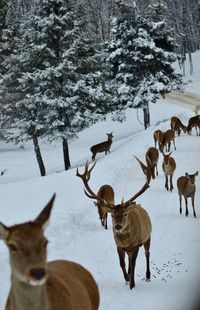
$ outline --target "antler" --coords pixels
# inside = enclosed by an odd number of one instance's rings
[[[147,179],[147,184],[149,184],[151,179],[151,172],[149,170],[149,165],[145,166],[147,165],[144,165],[144,163],[134,155],[133,155],[140,164],[140,165],[142,169],[144,174],[146,175]],[[150,163],[150,158],[149,161]]]
[[[146,189],[150,187],[148,181],[147,181],[141,189],[140,191],[139,191],[127,201],[123,203],[123,207],[127,207],[132,203],[134,202],[137,197],[138,197],[146,191]]]
[[[83,174],[80,174],[77,166],[76,176],[77,176],[81,178],[85,187],[84,191],[87,196],[92,199],[95,199],[104,203],[105,204],[107,203],[102,199],[98,197],[97,196],[91,189],[88,184],[88,182],[90,179],[91,172],[96,164],[96,162],[94,163],[90,169],[89,170],[89,166],[88,161],[86,161],[85,166],[85,172],[84,170]]]

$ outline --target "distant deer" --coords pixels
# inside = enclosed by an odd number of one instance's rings
[[[107,223],[107,213],[105,209],[105,208],[102,207],[102,200],[109,204],[114,204],[114,192],[113,188],[109,185],[105,184],[106,185],[101,186],[96,196],[98,197],[98,203],[97,207],[98,207],[99,218],[103,227],[106,229],[108,228]],[[91,172],[94,167],[96,163],[97,162],[94,163],[90,169],[89,170],[89,165],[87,161],[85,165],[85,170],[83,174],[80,174],[77,167],[76,175],[82,179],[86,189],[88,190],[86,191],[85,192],[87,196],[88,191],[90,194],[90,189],[88,186],[88,182],[90,179]],[[104,207],[104,202],[103,205]]]
[[[146,160],[146,165],[139,159],[135,156],[134,156],[140,164],[143,171],[146,176],[147,176],[151,175],[149,176],[153,179],[155,179],[155,172],[156,170],[156,175],[158,175],[158,170],[157,165],[159,157],[159,151],[154,147],[150,147],[147,151],[145,156]]]
[[[110,148],[112,143],[113,133],[111,132],[112,133],[107,133],[108,138],[107,141],[102,142],[98,144],[94,145],[90,148],[90,150],[92,153],[92,159],[94,162],[97,153],[105,152],[106,155],[109,151],[110,153]]]
[[[189,175],[186,171],[185,176],[182,176],[177,179],[177,185],[179,197],[180,205],[180,214],[182,214],[182,196],[183,196],[185,200],[186,210],[185,215],[187,216],[189,215],[188,208],[188,204],[187,200],[190,196],[191,197],[191,202],[192,200],[193,214],[196,219],[196,214],[195,210],[194,201],[196,189],[195,181],[195,177],[198,175],[198,171],[197,170],[195,174],[191,174]]]
[[[198,135],[200,135],[200,115],[196,115],[198,116],[191,117],[188,122],[187,131],[190,136],[192,132],[193,127],[194,128],[195,128],[197,136]]]
[[[166,150],[164,151],[169,152],[170,152],[171,142],[173,142],[174,148],[176,151],[175,140],[175,131],[171,129],[167,130],[164,134],[162,141],[159,146],[159,149],[162,153],[164,150],[164,146]]]
[[[153,135],[155,144],[155,147],[157,147],[157,143],[158,143],[158,147],[161,143],[164,135],[164,131],[163,133],[162,131],[158,129],[158,130],[155,131]]]
[[[30,221],[25,223],[8,227],[0,222],[0,239],[4,240],[9,250],[11,271],[11,286],[5,310],[55,310],[78,309],[84,309],[97,310],[99,306],[99,294],[97,285],[91,274],[84,268],[80,265],[70,261],[62,260],[56,260],[47,263],[46,259],[47,255],[47,240],[44,235],[44,231],[47,227],[53,204],[55,197],[55,193],[50,201],[34,221]]]
[[[185,134],[187,131],[187,127],[184,125],[183,124],[178,117],[173,116],[172,118],[171,116],[171,129],[175,131],[175,133],[176,131],[179,137],[181,133],[181,129]]]
[[[168,181],[168,176],[170,179],[170,191],[172,191],[174,187],[173,188],[173,184],[172,180],[174,172],[176,168],[176,163],[173,157],[169,156],[173,153],[172,152],[168,154],[164,154],[163,152],[163,159],[162,168],[165,175],[166,180],[165,185],[165,189],[166,187],[167,191],[169,190]]]
[[[122,269],[125,281],[130,281],[130,290],[135,286],[135,282],[134,278],[136,258],[137,258],[139,247],[143,245],[145,249],[146,263],[146,278],[148,282],[150,279],[150,255],[149,251],[150,247],[151,225],[151,221],[147,212],[139,205],[135,204],[135,199],[145,192],[149,185],[150,177],[148,177],[146,182],[140,191],[139,191],[128,200],[126,202],[122,201],[121,204],[116,205],[111,203],[107,203],[104,199],[99,199],[99,197],[92,191],[87,182],[87,180],[83,179],[83,182],[85,186],[85,194],[90,198],[96,200],[96,204],[98,207],[101,202],[101,208],[105,208],[106,212],[111,213],[112,219],[113,233],[119,257],[120,265]],[[126,271],[125,260],[125,254],[127,254],[129,259],[129,263],[128,272]]]

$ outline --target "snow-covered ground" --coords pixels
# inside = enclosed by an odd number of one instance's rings
[[[62,258],[78,262],[91,271],[99,286],[101,303],[100,310],[121,310],[130,309],[153,310],[187,310],[192,308],[198,296],[200,279],[199,263],[200,259],[200,175],[196,179],[196,208],[197,218],[193,218],[191,203],[189,199],[189,218],[179,214],[179,201],[176,186],[176,181],[179,176],[184,175],[186,171],[190,174],[200,170],[199,158],[200,148],[200,138],[193,132],[192,137],[184,134],[176,138],[176,145],[177,149],[172,155],[178,164],[174,177],[174,189],[172,193],[165,190],[164,185],[165,179],[161,168],[162,154],[159,159],[159,176],[151,182],[151,187],[141,196],[137,200],[148,212],[152,221],[151,266],[151,282],[144,281],[146,267],[144,251],[141,247],[136,264],[136,288],[132,290],[126,285],[119,265],[117,252],[112,233],[110,216],[107,231],[102,228],[99,221],[97,211],[92,202],[83,192],[83,185],[80,179],[76,177],[76,165],[82,171],[86,160],[91,161],[90,146],[104,140],[107,132],[113,131],[114,139],[110,154],[106,156],[102,154],[97,156],[97,164],[93,171],[90,184],[93,190],[97,192],[100,186],[104,184],[109,184],[113,186],[117,202],[128,199],[142,187],[145,179],[138,162],[133,158],[134,154],[143,160],[148,147],[154,146],[153,133],[156,129],[167,130],[170,126],[170,117],[176,114],[186,125],[189,118],[194,115],[192,109],[173,104],[167,98],[151,106],[151,127],[144,131],[143,127],[138,120],[142,121],[142,110],[138,113],[134,110],[127,111],[127,120],[123,123],[112,122],[109,118],[106,122],[101,122],[84,131],[79,135],[79,139],[70,143],[70,152],[72,168],[68,171],[63,171],[63,163],[61,143],[50,145],[41,141],[41,148],[48,175],[44,177],[40,177],[32,145],[28,143],[15,146],[0,141],[0,171],[6,169],[5,175],[0,176],[0,221],[8,225],[34,219],[55,191],[57,195],[50,223],[46,233],[49,240],[48,251],[49,260]],[[3,310],[10,285],[10,272],[7,247],[0,241],[0,310]],[[200,83],[200,73],[195,73],[194,88]],[[200,70],[197,60],[194,69]]]

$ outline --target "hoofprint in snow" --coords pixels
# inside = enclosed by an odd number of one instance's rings
[[[49,260],[62,258],[76,261],[90,270],[98,283],[101,299],[100,310],[109,310],[139,309],[148,310],[189,309],[196,298],[200,274],[198,266],[200,257],[200,211],[199,207],[200,193],[200,179],[198,175],[196,182],[197,191],[195,196],[197,219],[193,218],[191,205],[189,200],[189,218],[179,214],[179,201],[176,186],[176,179],[187,172],[194,173],[200,168],[199,163],[200,141],[194,132],[192,136],[184,134],[176,138],[176,149],[172,154],[178,164],[174,176],[174,189],[172,193],[165,190],[164,185],[165,179],[161,167],[162,155],[160,155],[158,168],[159,176],[151,182],[151,187],[141,196],[137,200],[148,212],[152,221],[151,262],[151,283],[145,281],[145,259],[143,247],[141,248],[137,259],[135,276],[136,288],[132,290],[125,284],[118,260],[116,248],[113,238],[110,216],[108,223],[108,230],[103,229],[100,223],[96,209],[92,202],[83,192],[83,185],[80,179],[76,177],[76,165],[82,171],[86,160],[91,161],[91,154],[89,150],[91,146],[106,139],[106,132],[113,131],[114,139],[111,149],[111,153],[106,156],[102,153],[97,155],[97,163],[92,173],[90,185],[96,193],[102,184],[111,184],[115,190],[116,202],[120,202],[123,196],[126,201],[144,185],[145,178],[138,163],[132,155],[138,156],[142,161],[148,148],[154,146],[153,133],[156,129],[167,130],[170,125],[170,116],[177,115],[185,125],[193,113],[192,109],[178,106],[166,101],[161,101],[151,106],[151,127],[144,131],[138,119],[142,120],[142,112],[131,110],[127,111],[127,120],[123,123],[108,121],[99,123],[81,133],[78,140],[70,143],[70,152],[72,163],[72,169],[63,172],[63,165],[61,145],[42,143],[42,152],[47,168],[48,176],[40,177],[33,151],[32,145],[14,146],[10,144],[0,143],[0,156],[1,170],[7,170],[0,178],[0,195],[1,199],[0,218],[3,223],[8,225],[34,219],[55,191],[57,196],[50,223],[46,234],[49,240]],[[0,290],[0,310],[4,308],[10,284],[10,274],[8,254],[5,245],[1,241],[0,246],[1,257]]]

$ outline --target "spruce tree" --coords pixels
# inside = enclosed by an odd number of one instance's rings
[[[63,146],[64,162],[66,171],[70,166],[68,141],[77,137],[77,133],[99,119],[99,115],[104,114],[104,106],[105,98],[102,88],[100,69],[100,56],[90,41],[85,34],[83,20],[78,16],[79,10],[76,11],[74,7],[70,5],[69,1],[61,0],[41,0],[39,4],[35,7],[34,11],[29,14],[20,28],[20,35],[16,49],[15,62],[20,64],[17,81],[18,83],[17,88],[23,94],[23,98],[17,101],[15,107],[17,114],[16,123],[20,130],[15,136],[15,139],[32,139],[35,146],[35,150],[39,151],[38,140],[39,137],[47,138],[51,141],[61,139]],[[36,156],[39,157],[41,163],[41,154],[37,152]]]
[[[136,5],[130,6],[120,3],[121,15],[114,19],[113,27],[112,31],[113,35],[108,47],[108,61],[110,65],[112,74],[110,77],[110,90],[114,90],[113,95],[113,99],[117,110],[123,112],[127,108],[143,108],[144,114],[144,122],[145,130],[150,124],[149,103],[154,102],[159,98],[159,94],[163,96],[170,91],[178,88],[182,85],[182,81],[180,75],[175,74],[172,64],[177,59],[174,53],[175,43],[169,34],[169,30],[163,20],[158,22],[153,22],[143,18],[138,13]]]

